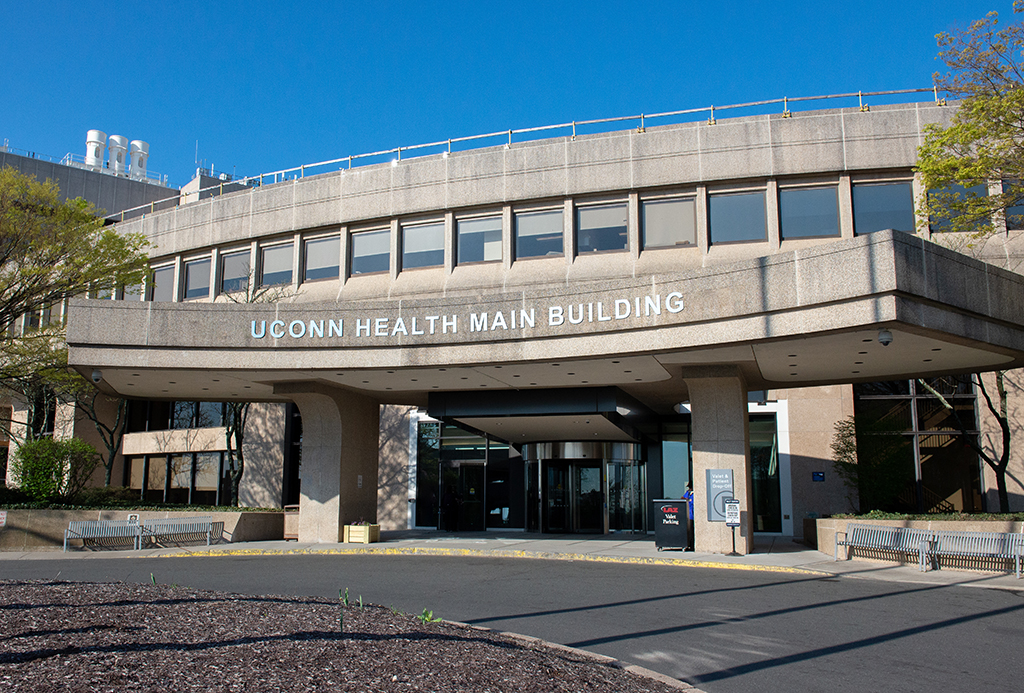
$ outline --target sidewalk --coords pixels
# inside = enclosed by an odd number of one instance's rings
[[[451,533],[423,530],[382,531],[382,542],[373,544],[302,544],[292,541],[273,541],[132,550],[74,549],[64,553],[59,550],[44,550],[28,552],[0,552],[0,560],[41,560],[125,558],[139,556],[158,557],[316,554],[388,553],[469,556],[475,555],[513,558],[610,562],[749,570],[888,581],[911,584],[954,585],[1024,591],[1024,579],[1018,581],[1012,573],[1002,573],[945,569],[920,572],[915,564],[905,565],[861,559],[833,561],[831,556],[784,538],[756,537],[754,552],[745,556],[656,550],[652,535],[623,533],[604,535],[561,535],[514,532],[467,532]]]

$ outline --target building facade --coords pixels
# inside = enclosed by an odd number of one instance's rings
[[[257,448],[273,451],[247,481],[271,504],[300,501],[300,540],[337,541],[344,523],[377,518],[385,527],[499,528],[559,532],[650,531],[654,500],[679,498],[689,481],[697,494],[697,550],[746,552],[755,532],[800,537],[804,519],[851,509],[857,498],[833,469],[831,446],[836,423],[858,412],[877,411],[906,444],[903,502],[915,507],[979,509],[989,503],[993,486],[976,459],[949,442],[958,435],[916,386],[919,378],[949,392],[982,439],[993,432],[972,388],[947,376],[1023,365],[1024,325],[1015,261],[1019,236],[1011,228],[971,254],[942,246],[914,212],[923,191],[912,170],[925,123],[948,123],[952,106],[913,104],[721,120],[535,141],[400,160],[187,200],[118,225],[151,238],[153,281],[129,300],[75,301],[69,316],[70,359],[83,372],[99,371],[106,392],[150,403],[125,446],[125,478],[142,492],[211,493],[214,441],[195,442],[204,402],[259,401]],[[723,501],[740,499],[741,521],[735,532],[725,522]]]

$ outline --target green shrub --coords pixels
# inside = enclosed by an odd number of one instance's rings
[[[82,489],[73,499],[74,505],[87,506],[98,506],[132,504],[141,503],[139,490],[126,487],[112,487],[94,487]]]
[[[13,480],[17,480],[18,487],[36,501],[67,500],[78,494],[87,483],[100,462],[100,458],[95,448],[79,439],[56,440],[45,438],[27,442],[18,447],[11,462]]]

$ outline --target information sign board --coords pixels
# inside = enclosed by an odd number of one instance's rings
[[[739,499],[732,498],[724,501],[725,511],[725,522],[728,527],[736,527],[740,526],[740,503]]]
[[[708,522],[725,522],[725,500],[734,497],[733,476],[733,470],[729,469],[706,469],[707,516]]]

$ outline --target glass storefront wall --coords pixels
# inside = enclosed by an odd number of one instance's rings
[[[858,470],[857,482],[861,511],[878,510],[905,512],[983,512],[979,458],[966,441],[960,426],[965,426],[967,436],[977,436],[976,397],[971,377],[964,375],[926,379],[924,384],[917,380],[909,380],[860,384],[854,386],[854,418],[857,436]],[[939,393],[953,407],[951,412],[929,388]]]

